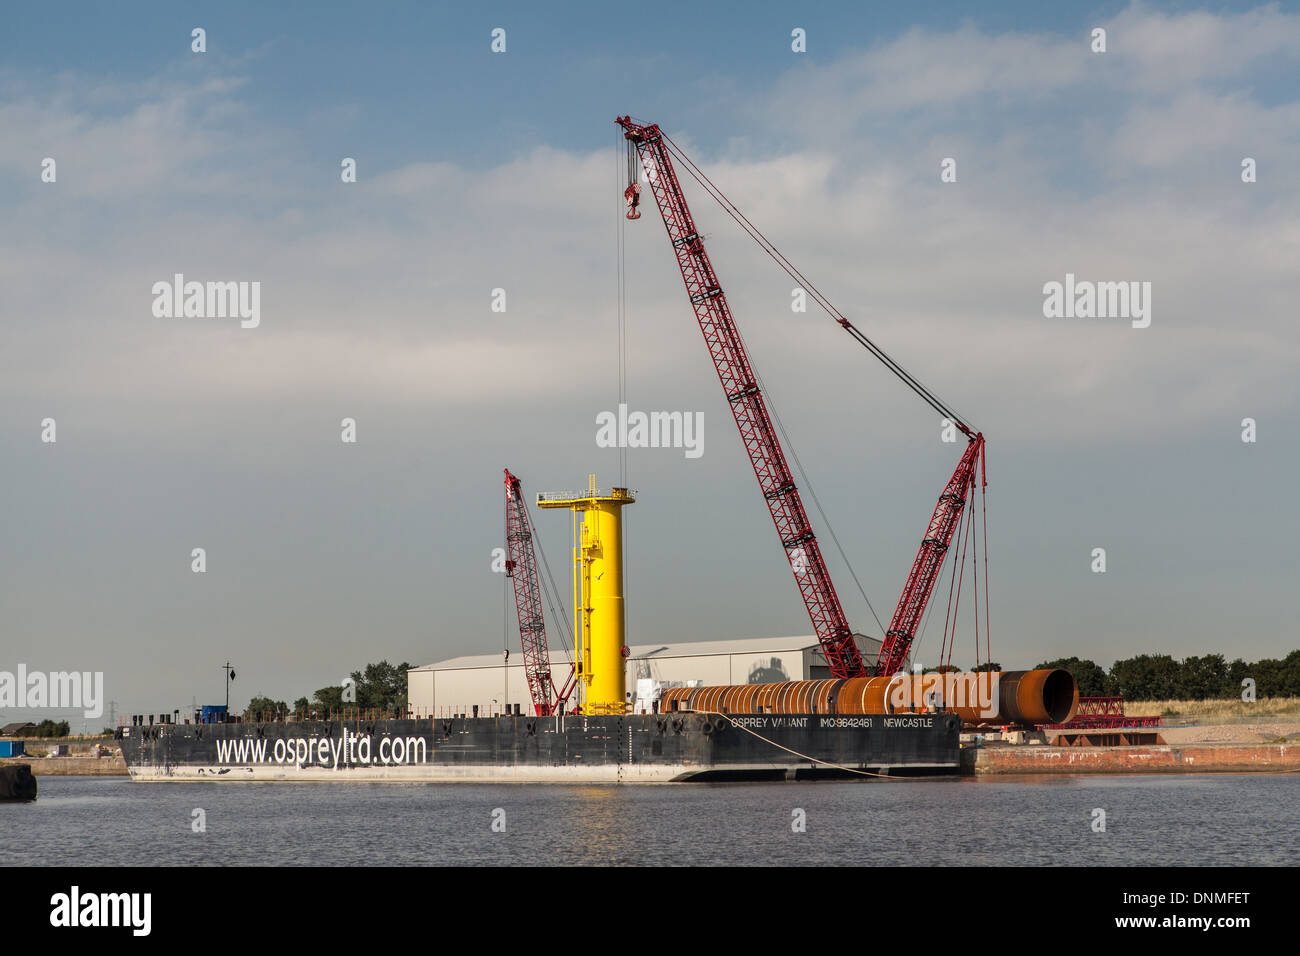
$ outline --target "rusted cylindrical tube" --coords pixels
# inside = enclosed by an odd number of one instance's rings
[[[683,688],[671,688],[664,690],[660,698],[660,705],[659,709],[661,713],[690,710],[692,698],[700,688]]]
[[[1003,672],[999,688],[1000,712],[1012,718],[1000,723],[1053,724],[1068,722],[1077,710],[1079,697],[1076,681],[1068,671],[1058,668],[1027,671]]]
[[[889,712],[886,703],[886,692],[890,683],[889,678],[877,678],[859,677],[845,680],[839,690],[837,701],[837,713],[851,715],[880,714]]]
[[[834,690],[842,681],[830,679],[808,681],[794,681],[760,685],[753,701],[757,712],[781,714],[833,713]]]
[[[877,714],[892,713],[924,713],[942,710],[958,715],[965,724],[1014,722],[1003,718],[999,691],[1002,675],[994,672],[959,672],[916,674],[903,672],[892,676],[865,679],[861,690],[855,689],[851,697],[855,713]]]
[[[918,713],[938,709],[957,714],[966,725],[1049,724],[1067,722],[1077,708],[1078,692],[1073,676],[1063,669],[1041,669],[1031,671],[910,674],[901,673],[892,677],[847,679],[840,690],[837,710],[842,714]]]
[[[725,689],[720,701],[720,706],[716,709],[725,714],[749,714],[755,712],[754,704],[760,685],[733,685]]]
[[[1068,722],[1078,707],[1078,692],[1073,676],[1063,669],[1041,669],[1032,671],[912,674],[902,673],[889,677],[814,680],[761,684],[667,689],[661,697],[660,712],[693,710],[702,713],[838,714],[847,715],[918,713],[939,710],[957,714],[966,725],[1051,724]]]

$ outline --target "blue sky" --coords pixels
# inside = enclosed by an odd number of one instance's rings
[[[596,414],[615,405],[614,238],[621,207],[616,113],[658,121],[845,312],[983,429],[989,441],[994,656],[1015,667],[1069,654],[1109,662],[1141,651],[1279,657],[1299,645],[1293,620],[1297,518],[1288,506],[1300,355],[1296,335],[1300,13],[1279,5],[861,5],[683,5],[674,12],[584,5],[483,8],[388,4],[372,9],[224,4],[71,5],[9,15],[0,38],[0,453],[9,492],[0,511],[0,668],[100,669],[123,709],[213,696],[225,658],[241,666],[241,691],[294,699],[378,657],[418,663],[501,648],[503,581],[488,570],[501,531],[501,468],[520,474],[527,492],[608,480],[618,458],[594,443]],[[809,626],[700,341],[653,209],[627,228],[630,400],[634,408],[703,412],[707,451],[695,461],[672,449],[630,452],[629,639],[635,643],[808,633]],[[791,315],[789,282],[699,194],[691,203],[756,361],[877,611],[892,609],[936,494],[957,459],[929,412],[818,314]],[[174,275],[262,282],[262,326],[154,317],[150,287]],[[1152,281],[1153,325],[1045,319],[1042,286],[1071,273],[1094,280]],[[831,568],[857,628],[876,630],[837,558]],[[566,549],[567,522],[537,519],[553,560]],[[341,417],[358,419],[359,443],[338,442]],[[1105,56],[1087,49],[1094,25],[1109,30]],[[358,183],[340,183],[340,158],[358,159]],[[59,420],[57,445],[38,441],[45,416]],[[189,52],[191,27],[207,29],[207,54]],[[942,158],[957,158],[958,183],[939,182]],[[192,575],[189,554],[206,546],[210,570]],[[1108,547],[1107,575],[1088,570],[1096,546]],[[1242,157],[1258,160],[1258,183],[1241,183]],[[793,27],[807,29],[808,54],[789,50]],[[495,26],[507,29],[507,54],[488,51]],[[1259,421],[1258,443],[1239,441],[1246,416]],[[510,292],[505,315],[488,308],[495,287]],[[58,160],[57,183],[40,181],[42,158]]]
[[[396,167],[413,155],[477,162],[500,161],[542,142],[586,150],[606,144],[613,132],[592,119],[632,110],[674,129],[689,128],[702,145],[721,147],[729,136],[749,136],[727,108],[747,94],[771,87],[779,77],[895,40],[909,30],[952,30],[967,22],[990,34],[1043,33],[1065,38],[1086,37],[1090,28],[1124,9],[1127,4],[957,3],[899,4],[671,3],[648,9],[593,3],[532,4],[380,3],[366,9],[331,3],[272,4],[239,2],[178,4],[158,2],[121,5],[94,3],[58,5],[32,18],[10,18],[0,44],[4,67],[27,78],[72,73],[114,81],[141,81],[170,73],[184,76],[235,69],[250,82],[249,106],[258,122],[301,127],[307,147],[337,145],[339,137],[366,144],[373,171]],[[196,25],[208,30],[208,54],[202,59],[189,56],[189,30]],[[790,32],[796,25],[808,31],[808,53],[795,63],[790,53]],[[507,29],[508,55],[491,56],[488,36],[495,26]],[[1208,10],[1251,9],[1248,4],[1214,4]],[[1182,4],[1147,4],[1152,11],[1177,10]]]

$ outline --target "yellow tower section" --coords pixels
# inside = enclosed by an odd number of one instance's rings
[[[577,672],[583,692],[583,711],[589,714],[621,714],[626,711],[625,626],[623,586],[621,510],[635,501],[634,494],[623,488],[614,488],[604,496],[597,490],[595,475],[590,475],[586,494],[538,495],[538,508],[569,508],[573,514],[573,574],[575,621],[578,649]]]

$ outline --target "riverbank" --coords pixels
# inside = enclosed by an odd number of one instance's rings
[[[1046,731],[1046,744],[1007,746],[995,740],[962,751],[962,772],[967,775],[1044,774],[1221,773],[1300,772],[1300,700],[1279,698],[1247,703],[1240,701],[1164,701],[1125,703],[1127,716],[1154,715],[1162,717],[1162,727],[1143,729],[1159,735],[1159,744],[1099,747],[1055,746],[1059,731]]]
[[[1270,744],[1215,743],[1201,743],[1114,747],[1057,747],[1048,745],[988,746],[965,748],[962,752],[962,772],[971,775],[1033,774],[1230,773],[1300,773],[1300,743]]]
[[[1300,772],[1300,719],[1285,713],[1249,718],[1233,715],[1200,718],[1208,723],[1167,726],[1157,729],[1164,744],[1120,747],[1053,747],[1053,732],[1049,732],[1047,745],[1003,745],[995,742],[962,749],[962,773],[970,775],[1039,774],[1079,774]],[[104,738],[83,738],[58,741],[29,740],[33,752],[45,753],[52,744],[64,744],[66,755],[0,759],[0,764],[27,764],[36,776],[129,776],[119,749]],[[1175,724],[1178,718],[1165,717],[1167,723]]]
[[[128,776],[128,771],[125,761],[119,753],[112,756],[97,757],[86,755],[34,758],[0,759],[0,766],[18,764],[28,765],[36,777],[49,776]]]
[[[29,766],[35,776],[127,776],[128,771],[119,746],[111,736],[98,735],[58,738],[23,738],[7,737],[2,739],[23,743],[26,755],[12,758],[0,758],[0,765],[23,764]]]

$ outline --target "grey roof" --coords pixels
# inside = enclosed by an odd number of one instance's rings
[[[651,660],[673,658],[787,651],[820,650],[818,639],[814,635],[650,644],[629,646],[629,656],[633,659],[644,656]],[[502,654],[492,654],[460,656],[413,668],[412,671],[425,671],[499,667],[502,663]],[[551,648],[550,658],[554,662],[568,660],[567,652],[560,648]],[[524,664],[522,654],[516,649],[512,649],[510,662],[512,666]],[[865,640],[878,646],[879,640],[859,637],[859,645]]]

